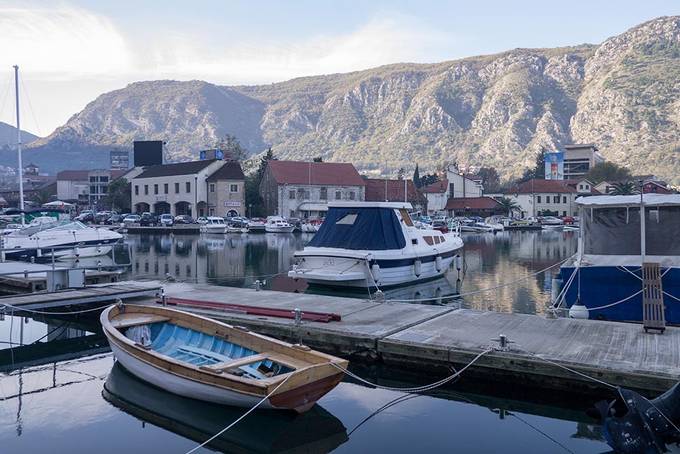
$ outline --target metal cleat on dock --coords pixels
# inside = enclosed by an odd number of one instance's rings
[[[491,339],[492,341],[500,343],[498,347],[494,347],[494,350],[499,351],[508,351],[511,349],[510,348],[509,344],[514,343],[516,343],[514,341],[510,341],[507,336],[503,334],[499,334],[498,338]]]

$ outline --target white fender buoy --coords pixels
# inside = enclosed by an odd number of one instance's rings
[[[414,273],[416,277],[419,277],[421,275],[422,269],[422,263],[420,260],[416,260],[414,263]]]
[[[587,308],[578,301],[570,307],[569,312],[569,317],[576,319],[589,319],[589,312]]]
[[[377,283],[381,280],[381,270],[379,264],[375,263],[371,266],[371,273],[374,281]]]
[[[459,271],[462,269],[462,259],[460,255],[458,253],[455,257],[455,266],[458,272]]]
[[[435,261],[435,267],[437,271],[438,272],[440,272],[442,270],[443,266],[443,261],[441,256],[436,256]]]

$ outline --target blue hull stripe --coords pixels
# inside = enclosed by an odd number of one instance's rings
[[[457,250],[453,250],[445,253],[426,256],[416,257],[405,259],[393,259],[395,260],[385,259],[371,260],[369,264],[372,265],[377,263],[381,268],[392,268],[410,266],[414,265],[415,261],[420,260],[422,264],[435,261],[437,256],[441,256],[443,259],[457,255]],[[301,257],[330,257],[344,259],[350,258],[352,257],[333,256],[318,254],[320,255],[305,255]]]

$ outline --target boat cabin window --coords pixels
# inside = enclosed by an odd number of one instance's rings
[[[355,213],[350,213],[340,218],[337,222],[336,220],[336,224],[341,225],[352,225],[354,224],[356,220],[358,215]]]
[[[399,209],[400,214],[402,219],[407,226],[412,226],[414,225],[406,209]]]
[[[431,236],[424,236],[423,238],[425,242],[429,245],[433,245],[434,243],[433,237]]]
[[[445,242],[445,238],[446,237],[442,236],[440,238],[441,243]]]
[[[651,207],[646,209],[646,235],[646,255],[672,256],[680,255],[680,235],[676,234],[680,231],[680,206],[662,206],[658,207]]]
[[[434,242],[435,244],[439,244],[440,242],[440,238],[437,236],[434,237]]]

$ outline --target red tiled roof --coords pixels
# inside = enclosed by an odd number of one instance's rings
[[[424,193],[445,193],[448,189],[448,180],[445,179],[431,184],[420,189]]]
[[[520,194],[543,193],[578,193],[577,186],[579,182],[585,180],[554,180],[534,179],[519,184],[507,191],[506,194]],[[591,193],[596,191],[591,184]]]
[[[366,179],[365,196],[365,201],[379,201],[400,202],[404,202],[404,180]],[[412,180],[406,180],[408,201],[413,202],[420,203],[424,202],[423,197],[417,190]]]
[[[502,205],[496,200],[490,197],[484,197],[462,198],[449,198],[445,208],[447,210],[462,210],[466,209],[475,210],[488,210],[503,209]]]
[[[363,186],[365,185],[364,181],[352,164],[348,163],[287,161],[269,160],[268,166],[275,180],[279,184],[297,184],[330,185]]]
[[[81,181],[89,180],[88,179],[89,170],[65,170],[57,173],[57,180]]]

